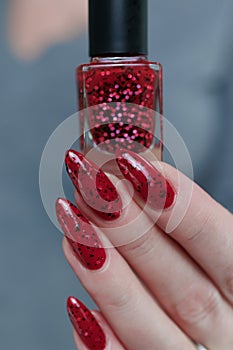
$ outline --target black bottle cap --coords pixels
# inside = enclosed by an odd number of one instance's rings
[[[147,55],[148,51],[148,0],[89,0],[89,28],[90,56],[95,57],[109,55]]]

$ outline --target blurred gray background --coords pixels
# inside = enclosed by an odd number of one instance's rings
[[[88,62],[88,52],[84,5],[85,1],[62,0],[42,2],[37,0],[9,1],[0,0],[0,117],[1,189],[0,217],[1,225],[0,263],[1,284],[0,289],[0,348],[6,350],[75,349],[65,308],[65,300],[68,295],[75,295],[84,300],[89,306],[93,304],[76,279],[64,258],[61,249],[61,235],[52,225],[43,208],[40,197],[38,181],[38,171],[40,159],[45,143],[55,128],[68,116],[76,111],[76,96],[75,69],[78,64]],[[232,162],[233,137],[233,2],[213,0],[150,0],[150,58],[161,62],[164,67],[164,89],[165,116],[175,125],[185,141],[191,154],[194,167],[195,180],[212,195],[231,210],[233,210]],[[70,195],[73,188],[69,185]],[[68,10],[62,12],[62,6]]]

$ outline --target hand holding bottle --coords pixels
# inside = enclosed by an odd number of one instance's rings
[[[118,169],[114,176],[107,176],[98,166],[76,151],[69,151],[66,156],[67,171],[76,189],[75,196],[77,207],[65,199],[57,200],[56,208],[58,220],[65,235],[63,248],[66,258],[77,276],[99,308],[99,312],[90,311],[77,298],[69,297],[67,304],[68,312],[74,328],[77,347],[81,349],[176,350],[197,350],[197,344],[202,344],[210,350],[232,350],[233,346],[233,216],[199,187],[175,169],[161,162],[151,163],[138,154],[148,149],[161,160],[163,142],[162,131],[162,65],[147,60],[147,0],[89,0],[90,63],[79,66],[77,73],[79,100],[81,140],[80,144],[82,151],[90,156],[90,150],[95,150],[91,160],[97,161],[100,154],[116,154]],[[160,117],[156,123],[154,116],[156,112]]]
[[[165,233],[171,215],[183,209],[183,204],[186,200],[186,192],[180,191],[177,180],[178,171],[167,164],[161,163],[164,175],[151,163],[131,151],[119,151],[117,161],[123,175],[129,182],[116,186],[118,179],[111,176],[111,180],[100,170],[75,151],[68,151],[66,158],[67,170],[76,188],[75,197],[78,208],[63,198],[57,201],[57,215],[65,235],[63,247],[66,258],[83,285],[99,307],[100,312],[89,311],[81,302],[74,298],[68,298],[68,311],[75,330],[75,340],[79,349],[151,349],[195,350],[197,342],[203,344],[210,350],[231,350],[233,346],[233,236],[232,232],[233,222],[233,215],[215,201],[197,185],[180,173],[181,181],[189,186],[193,186],[192,198],[185,217],[171,233]],[[116,247],[114,240],[138,232],[139,228],[134,219],[140,215],[142,236],[128,244]],[[162,213],[147,232],[142,230],[156,217],[158,212]],[[115,231],[111,237],[112,249],[108,245],[109,232],[113,227]],[[101,202],[102,198],[108,204],[103,207]],[[135,195],[130,201],[133,186]]]

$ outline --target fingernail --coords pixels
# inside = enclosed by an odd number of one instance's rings
[[[106,260],[106,253],[98,236],[94,229],[88,220],[80,213],[79,209],[70,202],[64,199],[58,199],[56,202],[56,212],[57,216],[60,226],[72,248],[75,254],[83,266],[91,270],[97,270],[101,268],[104,264]]]
[[[88,349],[102,350],[105,349],[106,343],[106,338],[104,333],[101,327],[94,316],[82,302],[77,299],[73,297],[69,297],[67,301],[67,308],[68,314],[72,324],[76,331],[79,336]]]
[[[73,150],[69,150],[66,155],[65,159],[66,167],[68,174],[72,181],[74,186],[81,195],[86,203],[100,216],[105,219],[110,220],[115,219],[119,217],[122,209],[122,202],[120,197],[117,192],[116,188],[102,170],[88,160],[81,154]]]
[[[130,151],[121,151],[123,150],[117,152],[117,162],[120,169],[125,178],[131,182],[136,192],[151,208],[157,210],[166,209],[170,207],[173,203],[175,199],[175,193],[171,185],[155,167],[147,161],[140,156]]]

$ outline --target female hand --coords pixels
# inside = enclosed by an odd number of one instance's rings
[[[74,0],[49,0],[45,1],[29,0],[11,0],[7,2],[8,7],[7,24],[7,34],[10,45],[13,51],[20,59],[27,60],[32,60],[36,59],[46,50],[51,46],[58,43],[62,43],[76,37],[86,31],[88,15],[87,16],[88,1]]]
[[[75,198],[78,208],[64,199],[58,199],[56,206],[58,219],[65,235],[63,247],[66,258],[77,276],[100,309],[99,312],[90,311],[77,299],[70,297],[67,303],[69,314],[75,330],[75,341],[79,349],[182,350],[195,350],[197,343],[203,344],[208,350],[233,350],[233,218],[231,214],[189,179],[167,164],[161,163],[152,164],[132,152],[121,151],[118,155],[118,164],[125,178],[131,182],[135,191],[132,199],[132,187],[127,183],[111,176],[111,180],[93,164],[76,151],[69,151],[66,156],[67,170],[76,188]],[[186,194],[193,188],[190,204]],[[157,170],[158,166],[162,167],[165,177]]]

